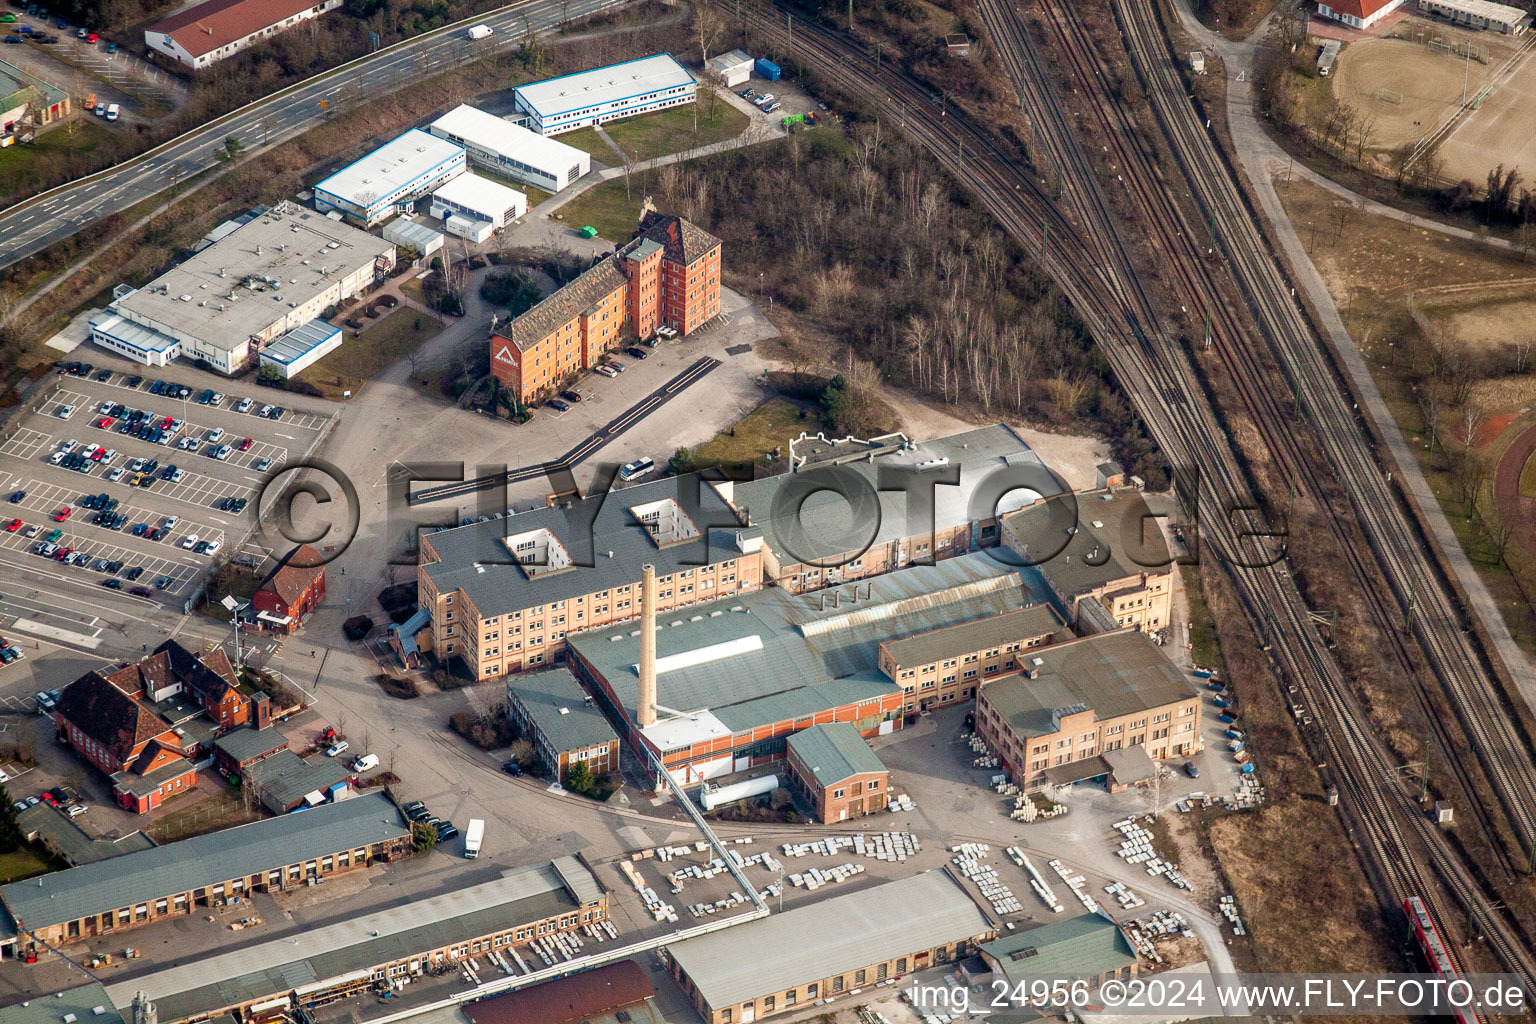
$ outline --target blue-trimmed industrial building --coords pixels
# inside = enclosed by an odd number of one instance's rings
[[[261,367],[269,367],[285,379],[290,379],[342,344],[342,330],[323,319],[315,319],[303,324],[280,337],[260,352]]]
[[[466,154],[463,147],[414,128],[321,181],[314,190],[316,208],[324,212],[334,210],[363,227],[370,227],[397,213],[406,211],[415,200],[431,192],[463,172],[466,167]]]
[[[697,79],[670,54],[661,53],[515,88],[514,107],[530,119],[530,128],[546,136],[694,102],[697,94]]]

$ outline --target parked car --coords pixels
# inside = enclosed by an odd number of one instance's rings
[[[523,773],[521,766],[517,760],[508,760],[501,766],[501,770],[508,775],[515,777],[520,777]]]
[[[610,378],[616,378],[618,375],[618,371],[608,364],[600,364],[594,368],[596,372]]]
[[[574,404],[582,401],[582,397],[576,390],[566,390],[561,392],[559,397],[568,402]]]
[[[101,580],[101,585],[109,589],[122,590],[124,585],[121,580],[114,578]]]
[[[625,349],[626,353],[636,360],[643,360],[648,358],[650,353],[638,346],[631,346]]]
[[[256,462],[252,468],[257,472],[263,472],[270,468],[272,462],[271,458],[263,457]]]
[[[349,747],[349,742],[342,740],[328,747],[325,752],[326,756],[334,758],[346,751]]]
[[[568,403],[558,398],[554,398],[546,402],[547,407],[560,412],[568,412],[571,407]]]
[[[198,544],[200,539],[197,534],[188,534],[183,540],[180,545],[183,549],[192,550]]]
[[[139,585],[130,588],[129,593],[135,596],[146,598],[151,597],[153,592],[147,587]]]
[[[1185,773],[1190,779],[1198,778],[1200,774],[1199,766],[1194,762],[1185,762],[1184,769]]]

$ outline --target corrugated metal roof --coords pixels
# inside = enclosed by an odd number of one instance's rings
[[[1004,536],[1021,558],[1034,565],[1065,595],[1078,596],[1105,584],[1145,572],[1154,574],[1171,573],[1171,558],[1159,526],[1139,491],[1123,489],[1116,491],[1068,495],[1035,504],[1004,517]]]
[[[914,634],[884,644],[885,649],[898,665],[915,666],[1046,635],[1054,635],[1054,642],[1070,638],[1071,634],[1053,607],[1044,603],[956,625]]]
[[[373,794],[340,803],[327,805],[85,865],[0,887],[0,896],[15,918],[29,928],[40,928],[122,908],[339,851],[358,848],[407,835],[398,811],[384,794]]]
[[[787,741],[789,749],[812,773],[817,783],[823,786],[830,786],[856,775],[886,772],[885,766],[856,729],[848,723],[832,723],[812,727],[791,735]]]
[[[1014,933],[982,945],[982,953],[999,967],[1012,983],[1032,977],[1071,979],[1093,977],[1136,963],[1136,957],[1127,940],[1114,923],[1096,915],[1086,914]]]
[[[877,963],[955,942],[987,938],[992,934],[991,926],[972,900],[944,873],[932,871],[832,898],[671,946],[668,951],[712,1009],[728,1006]]]

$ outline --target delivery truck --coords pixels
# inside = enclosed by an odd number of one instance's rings
[[[484,819],[470,819],[465,836],[464,853],[465,858],[474,858],[478,856],[483,840],[485,824]]]
[[[493,30],[487,25],[483,24],[479,24],[468,29],[467,35],[470,40],[479,40],[487,38],[493,34]]]

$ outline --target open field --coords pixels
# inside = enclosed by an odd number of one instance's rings
[[[1446,175],[1454,179],[1465,178],[1481,183],[1497,163],[1529,171],[1536,169],[1536,60],[1529,50],[1512,76],[1494,89],[1439,147],[1439,155],[1444,159]]]
[[[1473,60],[1470,64],[1406,39],[1380,38],[1357,41],[1342,50],[1330,75],[1333,97],[1375,119],[1376,146],[1393,148],[1413,142],[1442,119],[1461,100],[1464,74],[1471,74],[1469,89],[1477,89],[1490,68]],[[1392,103],[1381,98],[1382,89],[1401,95],[1401,102]]]
[[[358,334],[348,334],[340,347],[300,374],[298,378],[319,388],[327,398],[340,398],[343,391],[350,390],[355,394],[365,382],[408,354],[438,332],[441,326],[434,316],[403,305]]]
[[[632,182],[628,192],[622,176],[600,184],[586,191],[560,209],[563,221],[574,228],[590,225],[597,230],[599,237],[612,241],[627,240],[635,229],[643,196],[638,185]]]
[[[0,150],[0,195],[15,196],[39,186],[44,171],[39,167],[40,159],[48,154],[86,154],[111,137],[107,128],[90,117],[78,117],[72,130],[69,124],[55,126],[39,134],[32,144],[17,144]]]
[[[763,403],[723,433],[694,449],[695,464],[700,467],[739,464],[762,464],[764,456],[778,446],[785,446],[804,431],[815,431],[819,426],[815,409],[802,415],[801,407],[785,399],[773,398]]]
[[[748,117],[722,99],[715,101],[712,116],[705,116],[711,103],[707,100],[605,125],[604,130],[625,151],[643,160],[685,151],[734,138],[747,129]],[[615,157],[610,148],[606,162],[612,163]]]

